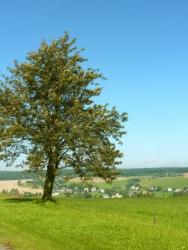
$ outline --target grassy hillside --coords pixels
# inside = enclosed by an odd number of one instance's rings
[[[148,198],[113,200],[93,199],[89,200],[85,199],[76,199],[66,198],[57,200],[57,203],[51,203],[43,204],[38,201],[10,199],[1,196],[0,201],[0,243],[9,244],[13,249],[26,250],[24,249],[50,250],[54,249],[75,250],[105,249],[152,250],[159,250],[166,249],[173,250],[188,249],[188,222],[187,218],[188,210],[188,197],[180,197],[164,199],[158,198]]]
[[[137,176],[140,180],[139,184],[143,187],[159,186],[163,189],[165,189],[169,187],[176,188],[183,188],[188,187],[188,178],[183,176],[169,177],[161,177],[145,176],[139,177],[141,176]],[[136,177],[128,177],[124,180],[117,180],[115,181],[111,184],[101,183],[96,185],[102,188],[113,189],[111,188],[116,188],[125,189],[125,188],[128,183],[128,181]]]
[[[159,186],[164,189],[165,188],[171,187],[174,188],[181,188],[188,187],[188,178],[180,176],[176,176],[178,177],[159,177],[161,178],[153,177],[145,177],[141,178],[141,180],[140,184],[143,186]]]

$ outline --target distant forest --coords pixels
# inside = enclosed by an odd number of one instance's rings
[[[143,168],[123,169],[119,169],[119,175],[122,176],[170,176],[183,175],[183,173],[188,173],[188,167],[173,167],[165,168],[167,167],[163,167],[159,168]],[[35,178],[40,175],[45,175],[45,172],[38,172],[38,173],[30,171],[29,172],[23,171],[0,171],[0,180],[9,180],[26,179],[30,179]],[[69,169],[61,171],[60,175],[63,176],[68,176],[72,177],[76,176],[73,170]]]
[[[45,176],[45,171],[37,171],[39,172],[31,171],[0,171],[0,180],[12,180],[27,179],[31,179],[35,178],[39,176]],[[70,169],[66,169],[66,170],[61,171],[60,175],[63,176],[76,176],[76,174],[74,174],[74,171]]]
[[[182,175],[184,173],[188,173],[188,167],[162,167],[158,168],[141,168],[125,169],[121,169],[119,170],[120,174],[120,176],[169,176]]]

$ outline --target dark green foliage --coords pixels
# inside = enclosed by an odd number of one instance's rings
[[[188,167],[161,167],[159,168],[138,168],[120,169],[119,172],[120,176],[162,176],[175,176],[179,175],[180,177],[183,173],[187,173],[188,171]]]
[[[33,178],[33,174],[31,173],[20,171],[0,171],[0,180],[13,180],[28,179]]]
[[[11,180],[28,179],[35,179],[35,180],[39,178],[40,177],[44,177],[46,173],[45,171],[0,171],[0,180]],[[60,176],[62,176],[69,179],[70,178],[78,176],[75,174],[73,169],[61,169],[59,177]]]
[[[132,186],[139,186],[140,179],[138,178],[132,178],[128,180],[127,183],[126,188],[130,188]]]
[[[21,172],[18,172],[14,171],[16,172],[10,171],[11,172],[7,171],[0,171],[0,180],[13,180],[20,179],[22,175]]]
[[[67,33],[61,39],[55,40],[50,44],[43,41],[37,52],[29,52],[24,63],[15,62],[15,66],[10,69],[10,76],[3,79],[0,86],[0,159],[5,161],[10,165],[21,155],[25,155],[25,160],[19,164],[34,170],[38,170],[47,169],[43,196],[44,200],[52,199],[51,197],[55,176],[59,174],[59,168],[73,168],[76,174],[82,177],[93,175],[99,176],[109,182],[115,179],[117,175],[116,166],[120,165],[120,160],[122,153],[116,148],[116,144],[121,142],[121,138],[125,133],[123,124],[127,119],[127,113],[119,114],[115,108],[108,109],[107,105],[99,105],[94,103],[93,98],[101,94],[101,89],[96,82],[104,77],[98,71],[91,69],[86,69],[82,67],[82,63],[86,61],[80,54],[81,51],[75,47],[75,40],[70,40]]]

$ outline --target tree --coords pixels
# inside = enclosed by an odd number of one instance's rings
[[[86,69],[81,64],[87,60],[81,56],[81,50],[75,46],[75,39],[70,39],[66,32],[63,37],[49,44],[43,41],[37,51],[28,53],[24,63],[19,63],[16,61],[13,67],[9,69],[9,75],[1,78],[0,87],[0,160],[6,161],[8,166],[18,159],[24,159],[20,164],[30,169],[40,170],[45,169],[46,173],[43,196],[43,201],[52,199],[52,191],[55,178],[61,168],[71,167],[82,178],[92,175],[102,177],[108,182],[114,180],[117,174],[116,166],[120,163],[120,159],[123,155],[116,147],[117,143],[121,143],[121,138],[125,132],[123,124],[127,119],[127,113],[119,114],[115,107],[110,110],[107,105],[103,105],[95,104],[94,98],[101,93],[101,89],[96,82],[97,79],[104,79],[98,70]]]

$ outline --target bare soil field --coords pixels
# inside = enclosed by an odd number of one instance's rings
[[[42,193],[42,189],[36,189],[24,187],[18,185],[18,180],[7,180],[3,181],[0,181],[0,193],[4,190],[9,192],[13,189],[17,189],[18,190],[20,194],[24,194],[24,192],[38,193]],[[24,183],[29,180],[23,180],[20,182]]]
[[[186,178],[188,178],[188,173],[184,173],[183,176]]]
[[[89,182],[94,183],[105,183],[105,179],[104,181],[103,179],[98,177],[95,177],[90,180],[89,181]],[[73,183],[80,183],[81,182],[81,178],[80,177],[76,177],[69,180],[69,181]],[[117,177],[116,181],[117,180],[127,180],[127,177]]]

